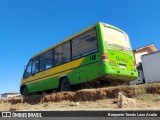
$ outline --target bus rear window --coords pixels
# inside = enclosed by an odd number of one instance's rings
[[[104,27],[103,32],[104,40],[105,40],[107,44],[113,45],[118,47],[122,47],[128,50],[130,50],[131,49],[128,36],[125,34],[119,31],[108,27]]]

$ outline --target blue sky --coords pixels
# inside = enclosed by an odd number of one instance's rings
[[[118,27],[128,33],[130,38],[133,49],[143,46],[147,44],[154,43],[159,49],[160,47],[160,7],[159,8],[160,2],[159,0],[132,0],[132,2],[129,0],[0,0],[0,53],[1,57],[0,62],[0,93],[9,92],[18,92],[19,88],[20,80],[24,71],[24,67],[27,63],[30,57],[35,54],[76,33],[85,28],[99,21],[105,22]]]

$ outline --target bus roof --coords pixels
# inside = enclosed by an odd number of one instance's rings
[[[107,26],[122,32],[126,34],[125,32],[118,28],[114,26],[107,24],[103,22],[99,22],[95,24],[77,33],[72,36],[71,36],[64,40],[46,49],[38,53],[31,57],[33,58],[40,55],[41,54],[46,52],[56,47],[56,46],[60,46],[59,45],[72,39],[77,36],[78,36],[83,33],[91,29],[97,25],[100,24],[106,24]]]

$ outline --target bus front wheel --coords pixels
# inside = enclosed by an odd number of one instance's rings
[[[66,78],[62,78],[60,85],[60,90],[63,91],[70,91],[71,90],[71,86],[69,81],[68,78],[64,77]]]
[[[28,97],[28,89],[25,85],[25,87],[23,87],[22,91],[22,95],[26,97],[27,95]]]

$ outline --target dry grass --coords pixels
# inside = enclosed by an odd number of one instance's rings
[[[113,99],[107,99],[103,100],[94,101],[84,102],[79,102],[79,105],[77,106],[73,106],[73,102],[69,101],[54,102],[42,103],[37,104],[33,105],[31,105],[27,103],[20,103],[16,104],[16,107],[17,110],[59,110],[59,109],[63,110],[67,109],[65,110],[71,109],[69,110],[82,109],[109,109],[113,108],[114,109],[118,106],[115,104],[113,104]],[[11,109],[12,107],[12,110],[15,106],[15,105],[13,105],[9,103],[2,103],[4,104],[0,104],[0,111],[7,111]],[[8,107],[5,106],[8,105]]]
[[[23,97],[9,99],[4,101],[0,99],[0,111],[6,111],[11,110],[9,111],[16,110],[62,110],[89,109],[119,109],[116,103],[117,98],[116,100],[117,94],[118,92],[122,92],[125,96],[136,99],[136,104],[137,104],[135,109],[159,109],[160,107],[160,83],[156,83],[152,84],[149,84],[125,86],[121,85],[121,86],[93,89],[87,89],[81,90],[74,92],[66,92],[68,93],[63,92],[49,95],[41,96],[36,96],[26,99],[21,98]],[[76,102],[79,102],[79,105],[72,105]],[[126,107],[128,109],[132,109],[134,108]]]
[[[136,100],[137,98],[138,103],[138,107],[141,108],[155,108],[159,109],[160,107],[160,95],[156,94],[143,94],[139,96],[137,96]]]
[[[51,102],[44,103],[40,103],[32,105],[27,103],[19,103],[12,105],[14,104],[8,103],[1,103],[0,106],[0,111],[17,110],[68,110],[85,109],[102,109],[100,110],[107,109],[120,109],[116,106],[118,105],[113,102],[117,100],[115,99],[102,99],[104,100],[91,101],[81,102],[80,101],[78,106],[73,106],[73,103],[75,102],[69,101]],[[137,108],[133,108],[136,109],[159,109],[160,107],[160,95],[154,94],[143,94],[139,96],[138,96],[135,98],[137,102]],[[131,108],[129,107],[125,107],[129,109]],[[125,109],[124,107],[123,109]],[[133,109],[132,107],[131,109]]]

